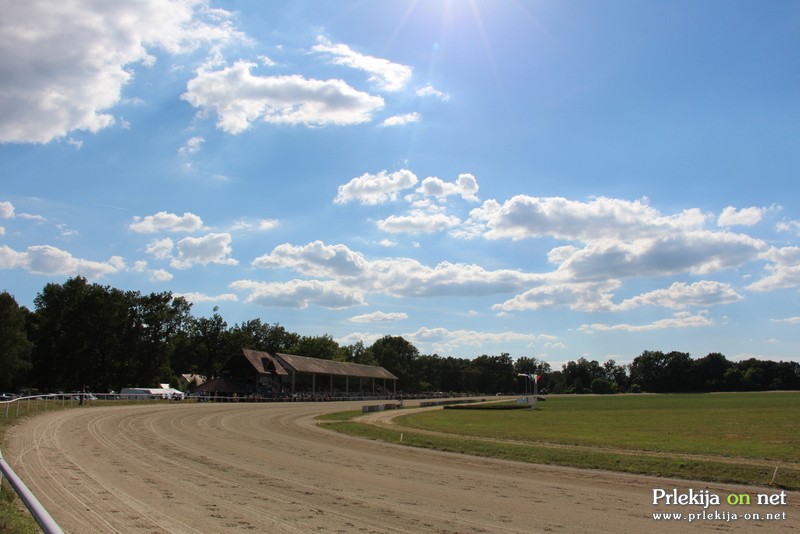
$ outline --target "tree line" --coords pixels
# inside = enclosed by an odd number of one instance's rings
[[[19,305],[9,292],[0,293],[0,391],[34,390],[44,392],[89,390],[103,392],[134,386],[152,386],[166,382],[179,385],[181,374],[196,374],[210,378],[216,376],[225,362],[242,348],[382,366],[398,377],[398,389],[407,392],[437,392],[512,393],[525,391],[525,375],[539,375],[539,390],[554,393],[593,393],[766,390],[775,389],[800,389],[800,363],[751,359],[733,363],[717,352],[695,360],[686,352],[645,351],[628,365],[579,358],[554,371],[548,363],[533,357],[513,358],[507,353],[466,358],[422,354],[409,342],[400,336],[385,336],[366,347],[363,342],[342,346],[329,335],[305,336],[290,332],[278,323],[268,324],[256,318],[229,326],[215,308],[212,317],[193,317],[190,302],[169,292],[145,294],[90,283],[83,277],[73,277],[62,284],[48,283],[35,298],[33,311]]]

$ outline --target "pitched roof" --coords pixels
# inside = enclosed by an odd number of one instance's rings
[[[284,368],[288,368],[296,372],[347,376],[365,378],[375,378],[396,380],[398,378],[383,367],[322,359],[281,353],[275,353],[275,359],[280,361]]]
[[[288,373],[282,366],[273,356],[266,352],[249,349],[242,349],[243,354],[248,361],[259,374],[263,374],[288,375]]]

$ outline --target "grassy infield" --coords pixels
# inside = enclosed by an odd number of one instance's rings
[[[762,485],[774,484],[789,490],[800,490],[800,392],[678,395],[555,396],[540,404],[538,410],[437,410],[401,416],[398,420],[403,430],[388,429],[356,422],[361,412],[347,412],[321,417],[322,421],[332,429],[374,439],[414,446],[529,462],[709,481]],[[4,483],[0,496],[0,533],[26,533],[39,531],[32,518],[20,510],[11,488]],[[4,418],[0,415],[0,446],[8,427],[16,421],[16,417]]]
[[[696,480],[761,485],[774,484],[785,489],[800,490],[800,392],[768,392],[762,393],[662,395],[577,396],[551,397],[536,410],[437,410],[402,416],[396,421],[405,428],[395,430],[359,423],[354,419],[361,413],[351,412],[324,417],[323,421],[333,429],[370,438],[400,443],[407,445],[529,462],[625,472]]]

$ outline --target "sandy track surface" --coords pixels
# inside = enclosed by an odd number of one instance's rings
[[[800,495],[788,492],[786,506],[729,506],[723,501],[728,493],[777,493],[771,490],[677,481],[474,458],[456,454],[414,449],[339,435],[314,423],[320,413],[356,409],[362,404],[342,403],[232,404],[163,404],[136,406],[80,408],[42,414],[24,422],[7,434],[5,457],[67,533],[237,532],[436,533],[634,532],[800,532]],[[741,514],[738,520],[655,521],[652,512],[701,512],[702,506],[652,506],[653,488],[708,490],[722,496],[723,505],[708,507],[708,514],[731,512]],[[784,521],[745,521],[742,513],[787,513]]]

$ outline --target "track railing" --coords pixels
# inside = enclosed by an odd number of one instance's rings
[[[4,480],[6,480],[16,492],[45,534],[63,534],[62,530],[50,515],[24,483],[16,474],[7,462],[2,458],[2,452],[0,452],[0,491]]]

